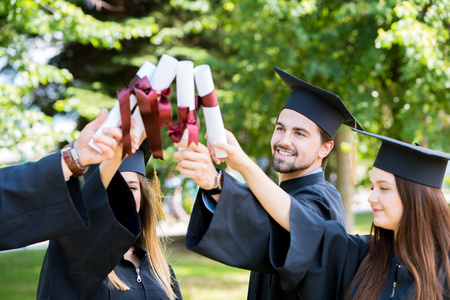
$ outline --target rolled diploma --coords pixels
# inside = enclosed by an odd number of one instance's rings
[[[105,122],[98,128],[95,134],[98,135],[103,135],[102,131],[105,128],[119,127],[119,124],[121,119],[120,110],[120,105],[118,100],[109,113],[107,118]],[[151,63],[146,60],[137,73],[138,78],[144,78],[144,76],[151,78],[154,72],[156,67]],[[136,98],[132,93],[130,96],[130,108],[131,110],[136,106],[137,102]],[[135,119],[138,124],[138,128],[136,130],[137,134],[141,129],[141,135],[144,126],[139,114],[140,121],[135,117]],[[102,154],[102,150],[95,145],[95,144],[92,138],[88,144],[94,149]],[[134,112],[133,117],[135,116]],[[138,110],[137,108],[135,112]],[[140,137],[140,135],[137,136]]]
[[[137,126],[135,130],[135,133],[138,138],[140,138],[145,128],[140,112],[139,107],[136,107],[135,111],[133,112],[132,117],[135,121]],[[143,65],[147,64],[146,68],[144,69],[147,71],[140,73],[140,72],[142,68],[138,71],[137,75],[141,78],[143,78],[143,76],[146,76],[150,83],[150,81],[155,71],[156,67],[155,65],[147,61]],[[135,98],[135,97],[136,96],[132,95],[131,96]]]
[[[175,77],[178,63],[178,60],[171,56],[164,53],[161,58],[156,67],[152,63],[146,62],[152,65],[152,69],[151,72],[145,73],[148,79],[153,90],[161,91],[169,87]],[[136,136],[140,138],[145,128],[140,112],[139,107],[137,107],[134,112],[132,116],[135,120],[137,124],[137,127],[135,131]]]
[[[169,87],[176,75],[178,63],[177,59],[167,54],[163,54],[159,61],[155,71],[151,78],[150,83],[152,87],[155,91],[161,91]]]
[[[195,96],[194,77],[193,73],[194,67],[194,63],[191,61],[179,61],[176,76],[177,100],[177,107],[188,107],[190,112],[191,111],[195,110]],[[188,130],[185,130],[182,137],[181,141],[188,141],[188,137],[189,135]]]
[[[211,144],[215,141],[219,141],[225,143],[227,143],[226,135],[222,117],[219,105],[213,107],[202,107],[205,118],[206,125],[209,139]],[[207,64],[195,67],[194,72],[194,76],[199,96],[203,97],[204,96],[210,93],[214,90],[214,84],[209,65],[205,65]],[[224,158],[228,156],[226,152],[222,150],[213,147],[215,154],[217,158]]]

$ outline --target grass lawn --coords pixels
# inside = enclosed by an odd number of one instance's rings
[[[19,300],[36,299],[36,295],[38,280],[42,262],[44,258],[45,250],[19,250],[19,251],[0,253],[0,300]]]
[[[184,246],[184,240],[175,240],[172,244],[168,258],[173,268],[178,279],[184,300],[206,300],[215,299],[220,300],[238,299],[247,300],[247,294],[248,282],[250,271],[233,268],[213,261],[188,250]]]
[[[169,260],[174,270],[179,282],[184,300],[229,299],[246,300],[249,271],[232,268],[203,257],[191,251],[188,251],[184,246],[184,240],[174,240],[169,247]],[[17,251],[0,253],[0,300],[29,300],[36,299],[36,295],[37,287],[41,265],[45,254],[45,250],[21,250]]]
[[[186,250],[184,246],[184,239],[174,239],[169,248],[168,258],[179,281],[184,300],[204,300],[208,299],[223,300],[227,299],[240,300],[246,299],[249,274],[249,271],[232,268],[203,257],[191,251]],[[29,300],[36,299],[36,292],[41,265],[45,254],[45,250],[20,250],[11,252],[0,252],[0,300]],[[355,227],[353,232],[363,234],[369,232],[373,216],[371,212],[358,214],[355,217]]]

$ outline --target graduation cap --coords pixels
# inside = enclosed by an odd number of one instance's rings
[[[312,121],[325,131],[333,139],[342,124],[362,130],[364,130],[348,110],[342,101],[337,95],[308,83],[274,66],[275,71],[292,91],[287,100],[283,108],[293,110],[303,115]]]
[[[425,185],[438,188],[442,187],[447,165],[450,158],[450,154],[445,153],[410,144],[383,136],[359,130],[353,129],[355,131],[381,140],[382,144],[379,150],[373,166],[408,180]]]
[[[135,172],[140,174],[146,177],[146,166],[151,156],[150,148],[147,140],[144,140],[141,145],[139,149],[134,153],[132,158],[128,156],[124,159],[119,167],[119,172]]]
[[[140,174],[146,177],[146,167],[149,160],[152,154],[148,142],[146,138],[142,143],[139,149],[133,154],[133,158],[127,156],[122,162],[118,170],[121,172],[135,172]],[[165,220],[164,212],[162,208],[163,204],[162,204],[164,196],[161,191],[160,181],[159,180],[155,168],[153,178],[151,185],[152,187],[152,194],[154,201],[156,215],[158,220]]]

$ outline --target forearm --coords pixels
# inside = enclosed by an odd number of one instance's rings
[[[252,192],[264,208],[276,222],[280,224],[285,230],[290,231],[289,221],[291,201],[289,194],[288,194],[273,182],[262,170],[259,166],[248,157],[244,165],[239,170]]]
[[[64,178],[67,180],[74,174],[72,173],[67,165],[64,160],[62,154],[61,156],[61,164]]]
[[[113,159],[102,162],[99,167],[100,169],[100,177],[104,187],[107,188],[118,169],[122,161],[122,159],[121,158],[116,156]]]

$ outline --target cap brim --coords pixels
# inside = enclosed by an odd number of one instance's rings
[[[388,143],[399,147],[403,147],[409,150],[410,151],[416,152],[422,154],[420,155],[432,156],[436,158],[441,158],[444,160],[450,160],[450,154],[445,153],[415,145],[384,136],[352,128],[352,130],[365,135],[377,138],[378,139],[385,143]]]

